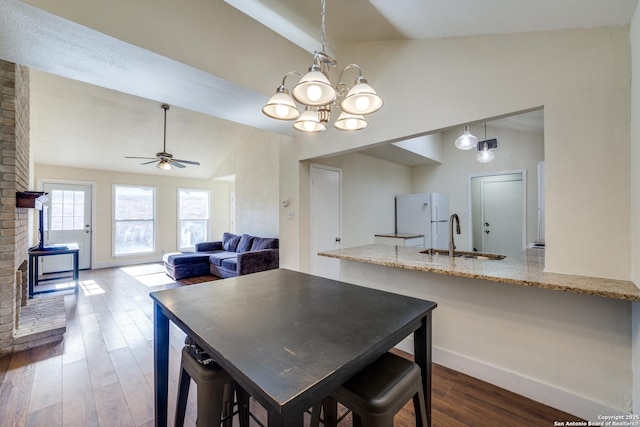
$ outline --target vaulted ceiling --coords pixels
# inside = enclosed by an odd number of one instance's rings
[[[291,134],[290,127],[265,118],[259,111],[275,87],[263,90],[261,85],[241,85],[150,51],[148,46],[135,46],[35,7],[40,6],[55,10],[46,0],[0,0],[0,58],[33,67],[32,152],[37,163],[53,164],[140,173],[164,173],[151,166],[143,166],[123,156],[151,156],[162,149],[162,103],[171,104],[167,121],[167,150],[179,158],[200,160],[202,166],[176,171],[177,176],[204,178],[212,177],[235,143],[252,129]],[[352,42],[431,38],[621,25],[630,23],[638,0],[425,0],[418,2],[414,0],[328,0],[326,7],[327,48],[330,52],[337,46]],[[271,31],[308,51],[320,48],[320,0],[225,0],[230,17],[240,21],[245,14]],[[204,30],[194,22],[192,34],[175,34],[182,39],[185,52],[198,56],[200,47],[192,41]],[[230,65],[225,75],[260,71],[235,69]],[[153,20],[160,15],[150,8],[145,19]],[[211,17],[209,24],[215,26],[223,17]],[[113,20],[125,19],[113,10]],[[149,45],[153,44],[154,34],[148,34]],[[109,2],[99,6],[108,9]]]

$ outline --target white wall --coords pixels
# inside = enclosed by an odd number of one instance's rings
[[[93,231],[95,244],[93,258],[93,268],[101,268],[145,262],[159,261],[164,253],[177,251],[177,188],[185,188],[210,190],[212,219],[210,234],[213,240],[218,240],[224,231],[228,230],[229,210],[229,193],[233,188],[233,183],[205,180],[176,178],[168,174],[164,176],[118,173],[85,169],[70,168],[36,164],[34,170],[35,182],[42,179],[53,180],[78,181],[95,183],[95,206]],[[120,257],[116,258],[112,254],[112,188],[114,184],[148,185],[156,188],[157,217],[156,230],[156,253],[142,256]]]
[[[235,158],[236,192],[236,231],[241,234],[245,233],[265,237],[279,237],[279,220],[278,216],[279,202],[279,149],[280,140],[286,138],[266,132],[252,129],[243,140],[237,144]]]

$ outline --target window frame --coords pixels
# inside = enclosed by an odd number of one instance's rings
[[[206,224],[204,230],[206,231],[202,241],[208,241],[211,224],[211,190],[207,189],[196,188],[178,187],[176,195],[176,246],[178,251],[182,251],[195,250],[195,245],[193,246],[181,247],[181,235],[182,233],[181,222],[190,219],[181,219],[181,208],[180,201],[182,192],[190,192],[206,193],[207,197],[207,218],[203,220]]]
[[[116,258],[154,254],[157,253],[157,190],[156,186],[148,185],[122,184],[112,184],[112,256]],[[148,189],[152,191],[153,201],[152,200],[153,207],[152,211],[153,218],[150,220],[118,220],[116,217],[116,189],[122,187]],[[151,250],[133,252],[118,254],[116,251],[116,236],[117,224],[120,222],[128,222],[131,221],[151,221],[152,225],[152,230],[153,246]]]

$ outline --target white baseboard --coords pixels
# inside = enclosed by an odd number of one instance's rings
[[[580,395],[520,374],[473,359],[460,354],[433,346],[433,362],[462,373],[489,383],[544,404],[592,422],[602,421],[597,416],[610,415],[627,415],[628,413]],[[400,350],[413,354],[413,337],[408,337],[396,346]]]
[[[121,258],[116,259],[112,261],[100,262],[96,262],[92,267],[92,269],[112,268],[117,267],[123,267],[142,264],[151,263],[162,262],[162,256],[158,259],[157,254],[152,257],[140,258],[133,259]]]

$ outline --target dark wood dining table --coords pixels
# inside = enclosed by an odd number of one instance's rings
[[[239,385],[267,410],[269,426],[299,427],[303,425],[304,412],[327,396],[357,372],[374,361],[409,335],[413,334],[415,360],[421,369],[427,407],[428,422],[431,426],[431,346],[432,312],[437,304],[429,301],[345,283],[285,269],[277,269],[243,276],[155,292],[149,294],[154,301],[155,426],[167,426],[167,412],[169,371],[169,321],[173,322],[217,361],[220,366],[232,376]]]

